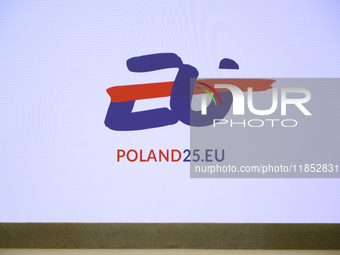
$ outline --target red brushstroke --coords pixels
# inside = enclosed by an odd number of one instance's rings
[[[133,85],[115,86],[108,89],[107,88],[107,92],[111,98],[111,102],[123,102],[130,101],[163,97],[167,97],[171,95],[172,85],[173,87],[173,81],[171,82],[165,82]],[[246,92],[248,87],[252,87],[254,91],[264,91],[272,88],[272,84],[276,81],[271,79],[198,79],[197,82],[202,82],[211,86],[212,88],[216,84],[230,84],[238,87],[244,92]],[[194,94],[201,94],[205,93],[205,92],[197,88],[198,84],[197,83],[194,90]],[[217,92],[229,92],[229,89],[216,89]]]

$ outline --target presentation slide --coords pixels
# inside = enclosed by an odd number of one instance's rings
[[[340,137],[339,133],[340,43],[340,2],[336,0],[268,1],[237,0],[225,1],[187,1],[173,0],[151,1],[123,0],[73,1],[13,0],[0,3],[0,222],[165,223],[340,223]]]

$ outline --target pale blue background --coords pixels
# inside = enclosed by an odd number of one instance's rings
[[[140,55],[163,52],[173,52],[179,55],[185,63],[195,66],[203,77],[340,77],[340,1],[165,1],[0,1],[0,222],[293,222],[340,222],[340,183],[338,179],[190,179],[189,163],[116,163],[116,149],[189,149],[189,127],[179,123],[173,126],[136,132],[114,132],[104,126],[104,120],[110,99],[105,90],[112,86],[174,80],[177,70],[166,70],[142,74],[128,72],[125,63],[128,58]],[[168,99],[138,101],[135,110],[169,105]],[[225,57],[237,60],[241,70],[218,70],[219,61]],[[334,127],[335,143],[340,138]],[[332,115],[326,118],[338,118]]]

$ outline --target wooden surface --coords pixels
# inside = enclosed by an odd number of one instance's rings
[[[340,224],[237,224],[203,223],[0,223],[0,248],[21,248],[86,249],[114,248],[119,249],[275,249],[290,249],[329,250],[340,249]]]

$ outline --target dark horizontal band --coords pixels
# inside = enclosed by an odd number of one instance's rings
[[[311,249],[315,250],[340,249],[340,224],[251,224],[195,223],[0,223],[0,248],[82,248],[105,248],[156,249],[170,248],[185,249]]]

